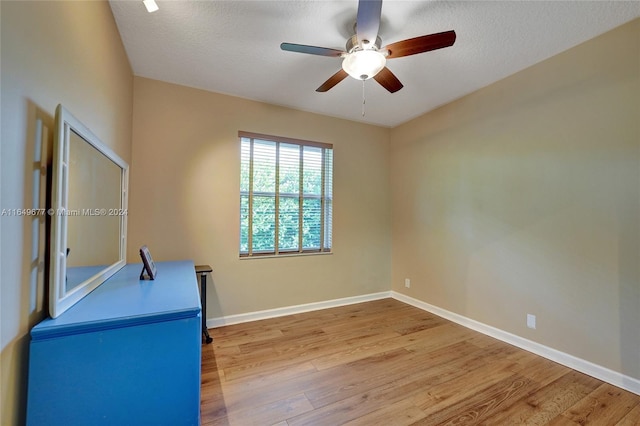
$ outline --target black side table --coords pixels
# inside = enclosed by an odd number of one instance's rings
[[[205,338],[205,342],[208,344],[212,342],[213,338],[210,337],[206,324],[206,285],[207,273],[211,273],[213,270],[211,266],[207,265],[196,265],[195,268],[196,274],[200,274],[200,294],[202,310],[202,332]]]

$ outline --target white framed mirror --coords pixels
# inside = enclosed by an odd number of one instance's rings
[[[109,278],[126,264],[126,245],[128,164],[123,160],[68,111],[59,104],[56,110],[56,130],[54,141],[52,192],[51,227],[52,232],[49,303],[50,317],[56,318]]]

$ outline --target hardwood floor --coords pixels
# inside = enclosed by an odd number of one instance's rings
[[[526,424],[533,425],[590,425],[623,426],[640,425],[640,396],[633,394],[530,353],[463,327],[393,299],[384,299],[353,305],[212,329],[213,344],[202,346],[202,425],[279,425],[468,425],[475,424],[498,425]]]

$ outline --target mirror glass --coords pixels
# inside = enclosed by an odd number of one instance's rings
[[[58,106],[56,114],[56,136],[54,142],[54,155],[52,235],[52,257],[50,303],[50,314],[54,319],[111,276],[125,264],[128,165],[96,137],[93,133],[62,107]]]
[[[120,233],[121,193],[122,168],[71,129],[69,136],[68,211],[67,219],[66,292],[70,291],[103,269],[117,262],[120,258],[120,245],[117,237]]]

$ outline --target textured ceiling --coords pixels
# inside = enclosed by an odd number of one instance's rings
[[[389,60],[387,66],[404,83],[404,88],[392,95],[372,80],[365,82],[366,116],[362,116],[362,83],[349,77],[324,94],[314,90],[341,67],[341,59],[280,51],[280,42],[287,42],[342,49],[348,37],[352,35],[358,1],[158,1],[159,11],[148,14],[141,1],[112,1],[111,7],[135,75],[342,118],[393,127],[541,61],[640,16],[640,1],[383,1],[381,31],[382,45],[409,38],[454,29],[458,35],[454,46],[417,55]]]

